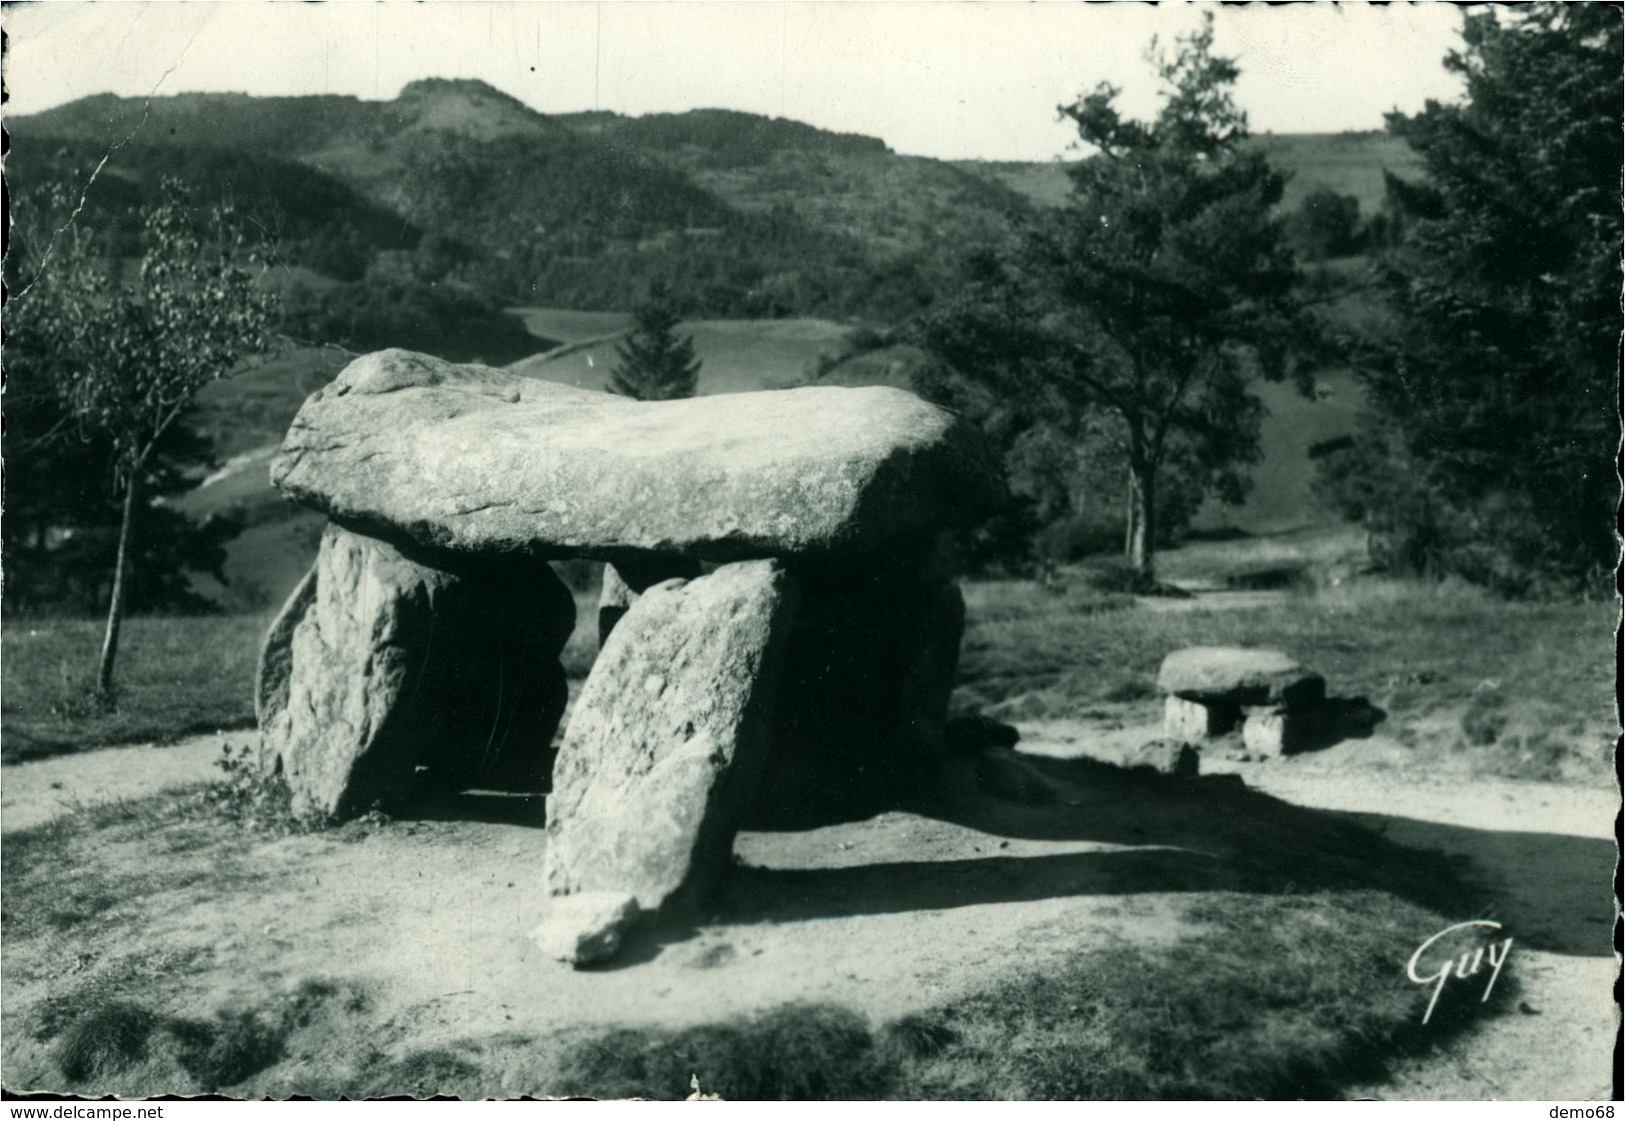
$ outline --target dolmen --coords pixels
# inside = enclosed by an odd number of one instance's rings
[[[1227,734],[1240,725],[1246,749],[1263,756],[1288,754],[1308,748],[1323,731],[1327,709],[1325,680],[1280,651],[1229,647],[1191,647],[1169,654],[1161,665],[1157,683],[1165,695],[1164,730],[1173,739],[1196,743]]]
[[[548,790],[545,880],[551,918],[532,936],[548,951],[579,964],[614,954],[622,930],[639,916],[694,907],[728,866],[737,829],[798,827],[897,803],[936,775],[965,615],[948,545],[955,530],[986,516],[1002,498],[997,471],[977,433],[952,414],[899,389],[818,387],[647,403],[391,349],[359,358],[303,404],[270,470],[277,489],[330,518],[315,564],[269,629],[255,688],[264,766],[285,776],[297,808],[342,819],[462,789]],[[602,646],[554,757],[550,748],[567,703],[559,655],[575,624],[575,598],[547,563],[575,557],[606,562],[597,623]]]

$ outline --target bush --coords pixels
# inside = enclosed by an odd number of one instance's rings
[[[322,827],[327,821],[322,814],[296,814],[292,807],[291,793],[281,773],[268,773],[260,767],[255,746],[250,741],[235,749],[228,743],[222,745],[222,753],[213,764],[224,775],[224,781],[204,787],[196,796],[200,801],[221,815],[254,831],[280,835],[308,831]]]

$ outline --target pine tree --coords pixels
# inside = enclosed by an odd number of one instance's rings
[[[1620,490],[1613,461],[1620,439],[1617,393],[1620,328],[1622,22],[1618,9],[1600,5],[1543,3],[1464,16],[1463,46],[1445,60],[1467,83],[1462,104],[1430,103],[1416,116],[1392,115],[1388,127],[1420,152],[1428,175],[1422,183],[1389,191],[1403,221],[1403,243],[1387,262],[1387,294],[1400,326],[1396,338],[1363,371],[1382,423],[1367,439],[1366,457],[1385,455],[1406,467],[1386,474],[1344,464],[1328,487],[1365,516],[1381,555],[1407,568],[1458,574],[1513,594],[1587,583],[1601,592],[1618,556],[1613,514]]]
[[[692,338],[676,332],[679,319],[665,290],[657,286],[634,311],[635,328],[617,347],[618,364],[610,376],[610,391],[638,400],[651,401],[691,397],[695,394],[701,363],[695,354]]]

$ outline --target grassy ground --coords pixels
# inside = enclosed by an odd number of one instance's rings
[[[132,619],[125,622],[117,666],[115,703],[105,706],[94,702],[92,686],[104,627],[100,621],[55,619],[9,620],[0,638],[3,679],[4,737],[0,760],[6,763],[121,743],[162,742],[201,732],[252,726],[254,718],[252,686],[259,644],[270,621],[268,614]]]
[[[1345,1080],[1369,1076],[1396,1054],[1436,1045],[1487,1011],[1452,989],[1426,1032],[1419,1027],[1427,991],[1405,980],[1403,965],[1420,931],[1442,930],[1465,898],[1440,859],[1417,854],[1428,903],[1412,902],[1339,874],[1316,878],[1318,853],[1333,859],[1386,841],[1306,811],[1282,808],[1311,842],[1288,861],[1306,877],[1297,890],[1260,871],[1256,890],[1192,890],[1178,907],[1189,937],[1146,944],[1119,942],[1070,953],[1044,967],[1003,969],[969,991],[907,1014],[874,1020],[837,1004],[784,1004],[739,1020],[671,1029],[627,1027],[471,1038],[416,1035],[412,1015],[385,1017],[376,984],[348,974],[344,956],[326,959],[335,972],[283,972],[275,938],[227,923],[235,943],[206,927],[177,938],[175,918],[197,909],[231,916],[244,896],[261,897],[325,872],[305,838],[285,836],[287,821],[242,817],[242,805],[215,787],[87,808],[40,828],[8,834],[0,887],[8,1005],[4,1027],[8,1085],[131,1095],[220,1091],[238,1098],[449,1093],[469,1098],[519,1094],[684,1097],[693,1085],[730,1098],[1267,1098],[1332,1095]],[[401,844],[389,822],[360,821],[333,831],[332,839],[357,845]],[[1235,790],[1232,818],[1246,820],[1263,796]],[[333,938],[362,950],[365,934],[334,917]],[[1497,992],[1497,1005],[1517,998],[1511,976]],[[258,970],[231,964],[251,951]],[[458,844],[456,828],[445,825],[442,843]],[[1366,873],[1398,864],[1363,861]]]

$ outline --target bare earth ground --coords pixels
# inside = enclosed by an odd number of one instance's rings
[[[1202,889],[1202,824],[1164,843],[1124,843],[1133,823],[1046,837],[1043,830],[984,828],[898,813],[806,833],[742,835],[737,850],[752,869],[721,917],[710,915],[688,930],[633,942],[616,968],[579,972],[541,957],[524,936],[540,915],[540,800],[507,806],[500,819],[399,822],[356,839],[320,833],[265,842],[255,857],[263,876],[256,892],[177,899],[143,926],[143,940],[180,953],[199,951],[186,983],[198,1008],[259,1001],[298,978],[340,976],[359,980],[374,993],[373,1022],[389,1024],[416,1049],[486,1037],[537,1037],[572,1026],[636,1022],[676,1027],[724,1019],[791,1000],[830,1001],[879,1020],[926,1007],[1011,968],[1114,942],[1174,941],[1187,933],[1180,893]],[[1237,772],[1249,786],[1293,804],[1340,812],[1404,845],[1456,855],[1497,900],[1492,914],[1517,938],[1507,969],[1519,982],[1518,1006],[1422,1058],[1402,1060],[1390,1081],[1350,1088],[1352,1096],[1433,1099],[1571,1099],[1609,1096],[1616,1017],[1611,991],[1619,966],[1611,948],[1613,836],[1618,792],[1414,771],[1400,746],[1378,736],[1292,759],[1253,763],[1204,757],[1203,773]],[[0,773],[0,829],[33,826],[78,804],[138,795],[209,777],[228,735],[200,737],[171,747],[109,749],[6,767]],[[1116,729],[1069,722],[1023,726],[1023,752],[1060,758],[1092,755],[1154,736],[1153,728]],[[18,983],[6,984],[10,1009],[37,998],[52,982]],[[14,1047],[5,1064],[14,1073],[47,1068]],[[124,846],[108,860],[141,860],[140,847]],[[508,1090],[534,1093],[516,1066]]]

